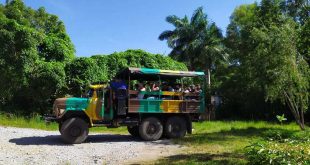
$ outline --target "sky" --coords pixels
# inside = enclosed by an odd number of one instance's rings
[[[175,15],[179,17],[191,16],[194,10],[201,6],[204,8],[204,12],[208,15],[209,20],[216,23],[224,33],[226,28],[229,23],[229,18],[236,7],[242,4],[249,4],[255,2],[255,0],[158,0],[154,1],[138,0],[90,0],[92,1],[81,0],[24,0],[25,4],[35,9],[44,6],[48,13],[57,15],[64,23],[67,31],[76,49],[76,56],[80,57],[101,54],[110,54],[114,52],[124,51],[128,49],[142,49],[148,52],[168,55],[171,50],[167,45],[166,41],[162,41],[158,40],[158,36],[165,30],[173,30],[173,26],[166,22],[165,19],[168,15]],[[0,0],[2,4],[6,0]]]

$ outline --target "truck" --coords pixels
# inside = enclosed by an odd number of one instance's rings
[[[198,120],[200,116],[206,113],[205,97],[206,79],[204,72],[163,70],[147,68],[133,68],[129,67],[119,71],[111,82],[104,84],[94,84],[89,86],[89,90],[81,97],[76,97],[58,98],[54,101],[53,108],[53,114],[44,118],[48,122],[57,122],[59,126],[59,131],[64,142],[72,144],[82,143],[88,138],[89,128],[96,127],[101,127],[116,128],[122,126],[127,126],[129,134],[147,141],[154,141],[163,137],[170,138],[181,138],[187,134],[192,134],[192,122]],[[145,85],[150,86],[150,82],[158,85],[159,90],[146,89]],[[189,91],[194,85],[186,85],[186,83],[196,83],[199,91]]]

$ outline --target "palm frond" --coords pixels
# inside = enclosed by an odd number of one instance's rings
[[[169,39],[174,33],[174,31],[168,30],[167,30],[163,32],[159,35],[158,39],[162,41],[162,40]]]
[[[187,22],[182,22],[185,20],[178,18],[180,17],[174,16],[176,15],[173,15],[166,17],[166,21],[171,24],[175,26],[176,27],[181,27]]]

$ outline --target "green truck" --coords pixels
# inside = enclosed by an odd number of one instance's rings
[[[114,128],[121,126],[127,126],[129,133],[133,136],[139,137],[147,141],[159,140],[161,137],[174,138],[179,138],[184,137],[187,133],[192,134],[192,121],[197,121],[200,116],[206,113],[205,98],[206,80],[204,72],[180,71],[164,70],[144,68],[126,68],[118,73],[113,80],[108,84],[102,84],[90,85],[89,89],[83,97],[57,98],[53,105],[53,114],[44,118],[48,122],[58,122],[62,139],[67,143],[81,143],[85,141],[89,132],[89,128],[105,126],[105,127]],[[196,87],[190,86],[185,86],[185,82],[196,83]],[[149,82],[153,82],[151,87]]]

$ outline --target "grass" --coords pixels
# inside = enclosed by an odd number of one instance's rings
[[[249,163],[244,154],[245,152],[245,148],[255,141],[263,140],[275,132],[280,132],[284,135],[290,136],[294,135],[303,136],[310,136],[309,129],[307,127],[307,134],[301,131],[299,127],[294,123],[285,124],[281,125],[276,123],[272,123],[260,121],[214,121],[210,122],[206,122],[194,123],[193,126],[194,130],[192,135],[187,135],[185,138],[173,140],[174,143],[187,146],[188,147],[179,154],[163,158],[155,162],[155,164],[224,164],[228,165],[243,164]],[[24,128],[31,128],[36,129],[58,131],[58,123],[52,123],[48,125],[39,116],[35,116],[28,118],[13,115],[3,114],[0,113],[0,126],[8,126]],[[110,129],[103,127],[90,128],[90,132],[105,133],[128,134],[126,127],[112,128]]]
[[[242,164],[247,164],[248,162],[244,154],[245,148],[255,141],[266,139],[272,132],[281,132],[288,135],[301,134],[300,128],[294,123],[282,125],[260,121],[256,122],[252,121],[248,122],[240,121],[214,121],[210,122],[194,123],[194,131],[192,135],[189,135],[182,139],[174,140],[175,143],[187,146],[189,147],[184,150],[182,154],[166,157],[156,162],[156,164],[225,164],[229,165]]]
[[[58,131],[58,123],[54,122],[47,124],[45,122],[40,116],[24,117],[16,115],[5,114],[1,114],[0,112],[0,126],[6,126],[24,128],[30,128],[43,130],[54,131]],[[127,128],[125,127],[114,128],[98,127],[94,127],[90,129],[90,132],[103,133],[108,133],[123,134],[127,134]]]

